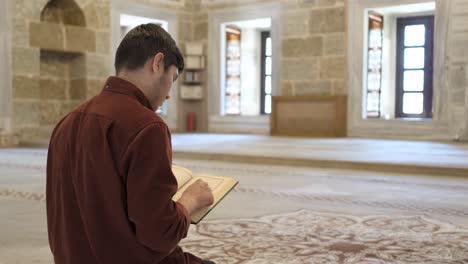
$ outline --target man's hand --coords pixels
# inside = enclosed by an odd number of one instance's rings
[[[182,204],[188,211],[190,215],[199,209],[210,205],[214,202],[214,198],[212,192],[207,183],[199,179],[189,186],[184,192],[178,202]]]

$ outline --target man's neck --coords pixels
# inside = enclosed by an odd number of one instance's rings
[[[137,71],[127,72],[129,71],[123,71],[119,73],[118,72],[117,77],[129,82],[136,86],[145,95],[147,99],[151,101],[150,99],[150,95],[148,90],[147,85],[143,80],[145,80],[144,76]]]
[[[122,79],[131,83],[141,90],[147,97],[148,95],[146,91],[146,86],[143,80],[144,80],[143,76],[137,72],[132,72],[130,73],[128,72],[123,71],[119,73],[118,72],[117,77]]]
[[[150,102],[153,109],[154,110],[156,110],[154,105],[153,104],[151,94],[148,87],[149,87],[147,83],[145,82],[146,78],[143,74],[137,71],[130,71],[132,72],[126,71],[122,71],[117,74],[117,77],[129,82],[136,86],[145,96]]]

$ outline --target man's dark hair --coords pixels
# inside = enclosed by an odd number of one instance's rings
[[[154,56],[158,53],[164,54],[164,66],[166,71],[171,65],[176,66],[181,73],[184,68],[184,60],[179,49],[174,40],[161,26],[149,23],[151,24],[142,24],[129,31],[124,37],[117,50],[115,60],[115,67],[117,75],[122,69],[136,70],[144,66],[148,59]]]

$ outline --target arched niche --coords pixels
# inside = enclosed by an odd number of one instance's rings
[[[43,9],[41,13],[41,21],[53,23],[65,24],[70,25],[86,27],[86,23],[84,14],[80,8],[75,2],[74,0],[50,0]]]

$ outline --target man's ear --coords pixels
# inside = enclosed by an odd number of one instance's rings
[[[159,71],[164,70],[164,54],[162,53],[158,53],[153,57],[152,64],[152,68],[154,72],[158,72]]]

